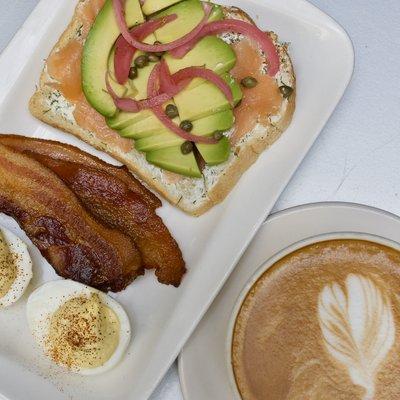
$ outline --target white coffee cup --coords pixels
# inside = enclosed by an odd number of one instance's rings
[[[239,390],[237,386],[232,364],[232,358],[233,336],[236,321],[242,305],[251,289],[264,273],[270,269],[273,265],[286,256],[307,246],[320,242],[335,240],[359,240],[372,242],[389,247],[400,252],[400,244],[391,240],[376,235],[354,232],[335,232],[327,234],[314,236],[295,243],[276,254],[263,263],[251,277],[247,282],[238,297],[233,308],[228,327],[225,352],[226,354],[226,365],[228,372],[230,383],[234,397],[232,400],[242,400]]]

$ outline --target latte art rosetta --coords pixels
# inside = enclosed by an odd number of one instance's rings
[[[361,275],[349,274],[345,282],[345,290],[336,282],[323,288],[320,294],[318,307],[319,321],[326,349],[333,358],[343,367],[347,370],[353,383],[364,388],[365,392],[363,400],[373,400],[375,392],[375,379],[381,365],[386,358],[395,341],[395,324],[390,301],[376,284],[371,280]]]

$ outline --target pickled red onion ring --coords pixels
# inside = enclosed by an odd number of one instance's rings
[[[182,69],[172,75],[173,80],[178,83],[193,79],[197,77],[209,81],[218,87],[224,94],[227,98],[229,102],[233,105],[233,96],[232,91],[229,85],[217,74],[211,70],[204,67],[188,67],[183,69]]]
[[[169,94],[173,97],[183,89],[193,78],[201,78],[211,82],[219,88],[225,95],[230,103],[233,104],[233,95],[230,87],[220,76],[211,70],[204,67],[188,67],[180,70],[171,76],[167,63],[163,59],[161,62],[159,71],[160,75],[160,92]]]
[[[250,23],[244,21],[231,19],[227,19],[225,20],[215,21],[206,24],[198,35],[190,41],[179,47],[172,50],[170,54],[177,58],[181,58],[195,46],[199,40],[206,36],[218,34],[231,31],[242,34],[256,41],[260,44],[261,49],[266,55],[269,65],[268,74],[274,77],[280,68],[280,58],[277,49],[269,35],[261,30],[256,26]]]
[[[177,85],[173,79],[168,66],[164,59],[162,59],[160,65],[159,72],[160,86],[160,90],[161,92],[170,94],[173,93],[178,92],[181,90],[177,89]]]
[[[129,44],[121,34],[116,42],[115,48],[114,65],[115,76],[118,83],[123,84],[127,82],[132,61],[137,49]],[[134,27],[130,31],[130,35],[134,36],[138,40],[143,40],[156,30],[170,22],[174,21],[177,17],[176,13],[160,18],[148,21],[139,26]]]
[[[152,71],[149,76],[148,82],[147,85],[147,95],[148,97],[152,97],[156,96],[159,92],[160,80],[160,68],[161,64],[157,64]]]
[[[164,44],[154,45],[145,44],[132,37],[126,24],[124,7],[125,3],[125,0],[113,0],[113,6],[116,19],[122,35],[131,46],[139,50],[147,52],[163,52],[172,50],[185,44],[197,36],[207,22],[212,10],[212,5],[208,3],[203,3],[204,12],[204,16],[202,20],[192,31],[180,38],[172,42]]]

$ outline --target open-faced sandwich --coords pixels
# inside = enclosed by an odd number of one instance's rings
[[[200,215],[225,198],[243,173],[257,158],[259,154],[274,142],[290,123],[295,105],[295,77],[286,46],[279,43],[276,34],[262,32],[244,12],[234,7],[226,7],[197,0],[80,0],[71,22],[47,59],[39,86],[30,103],[30,110],[37,118],[62,129],[107,152],[120,161],[151,188],[160,193],[171,202],[190,214]]]

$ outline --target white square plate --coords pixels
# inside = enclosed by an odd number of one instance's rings
[[[344,92],[352,75],[354,55],[350,40],[341,27],[330,18],[304,0],[222,0],[223,4],[238,5],[250,14],[262,28],[276,31],[282,40],[291,43],[290,49],[298,79],[297,109],[291,126],[278,142],[261,156],[256,164],[246,173],[225,202],[200,218],[189,217],[167,203],[159,212],[181,246],[189,271],[179,289],[158,285],[151,272],[139,279],[125,291],[115,296],[127,311],[132,321],[134,334],[127,356],[119,366],[105,375],[85,378],[62,372],[47,361],[36,348],[27,329],[24,300],[0,314],[0,393],[13,400],[53,398],[51,400],[72,399],[99,400],[113,398],[113,400],[147,399],[177,355],[231,272],[292,175],[330,116]],[[27,105],[43,66],[43,61],[71,18],[76,1],[64,0],[42,0],[0,58],[0,131],[58,140],[76,145],[110,162],[114,161],[69,135],[43,124],[30,116]],[[52,269],[40,256],[37,250],[30,245],[35,264],[35,276],[31,290],[43,282],[57,278]],[[22,238],[28,240],[11,219],[0,215],[0,223],[10,228]]]

